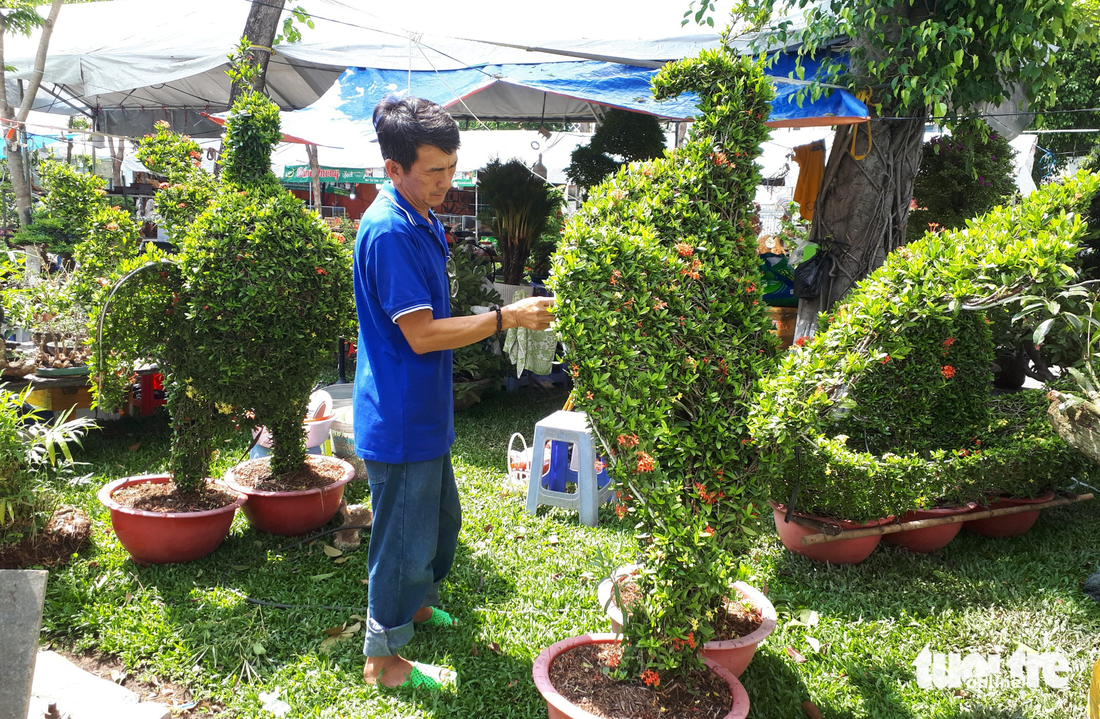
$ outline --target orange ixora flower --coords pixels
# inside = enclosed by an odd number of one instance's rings
[[[114,222],[110,222],[106,224],[106,229],[111,231],[115,231],[119,229],[119,227],[118,223]]]
[[[638,472],[649,472],[653,471],[655,466],[653,458],[645,452],[640,452],[637,461],[637,468]]]
[[[653,306],[655,310],[663,309],[667,307],[667,302],[661,300],[657,300]]]
[[[617,515],[620,520],[625,517],[628,512],[628,508],[622,504],[617,504],[615,510]]]
[[[622,277],[621,271],[617,270],[613,270],[610,280],[610,284],[617,285],[618,279]]]
[[[653,670],[648,669],[639,676],[646,685],[655,687],[659,686],[660,680],[658,673]]]
[[[694,251],[693,247],[685,242],[680,242],[675,245],[675,249],[681,257],[687,257],[692,255]]]
[[[955,367],[948,365],[946,365],[941,368],[941,373],[944,378],[949,379],[953,378],[956,373]]]
[[[627,447],[632,447],[638,445],[638,439],[636,435],[625,435],[621,434],[617,436],[617,441],[620,446]]]
[[[800,336],[795,340],[794,344],[799,347],[803,347],[806,343],[809,338],[808,336]]]

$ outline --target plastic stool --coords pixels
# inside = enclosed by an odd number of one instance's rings
[[[559,471],[554,470],[555,441],[552,445],[550,471],[542,477],[538,470],[530,473],[526,505],[527,513],[535,514],[539,505],[556,506],[579,511],[580,522],[586,526],[597,527],[597,507],[611,498],[610,479],[604,471],[598,479],[595,467],[596,454],[585,413],[560,410],[536,423],[532,448],[531,468],[542,468],[546,442],[556,440],[563,443],[558,453]],[[579,455],[579,469],[576,474],[577,492],[564,492],[566,480],[572,473],[567,467],[564,443],[574,444]]]

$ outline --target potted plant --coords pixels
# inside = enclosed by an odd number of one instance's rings
[[[267,427],[273,438],[273,455],[239,466],[221,504],[235,507],[243,502],[245,489],[252,495],[252,520],[271,504],[306,503],[309,509],[276,510],[277,520],[294,518],[296,525],[258,523],[267,530],[297,532],[325,523],[335,512],[351,467],[335,457],[306,460],[302,420],[312,385],[350,310],[350,257],[318,217],[281,188],[270,171],[269,152],[280,136],[277,107],[253,91],[239,97],[227,125],[220,179],[199,169],[199,145],[159,123],[154,134],[142,140],[138,156],[147,167],[166,178],[157,195],[158,215],[180,251],[170,258],[153,248],[121,262],[112,276],[122,277],[103,295],[102,336],[96,343],[97,401],[110,405],[117,403],[136,364],[153,358],[166,378],[167,408],[173,420],[170,497],[173,504],[194,504],[219,492],[206,481],[216,442],[246,422]],[[273,477],[294,490],[278,498],[251,485]],[[109,233],[123,230],[121,221],[104,226]]]
[[[491,225],[502,263],[502,274],[497,288],[506,304],[511,301],[511,293],[520,286],[533,241],[538,238],[556,211],[562,206],[561,193],[517,159],[504,163],[494,160],[476,174],[481,201],[492,207]]]
[[[825,317],[815,337],[799,339],[776,373],[765,380],[753,410],[752,427],[774,501],[836,523],[844,519],[859,525],[938,506],[961,507],[992,495],[1032,496],[1066,481],[1075,461],[1062,442],[1035,423],[1035,396],[991,397],[994,341],[983,309],[1018,300],[1028,287],[1063,286],[1072,274],[1069,265],[1085,226],[1072,215],[1096,193],[1100,179],[1083,175],[1061,186],[1046,187],[1017,206],[995,209],[965,229],[933,233],[892,253],[883,264]],[[776,507],[774,517],[781,536],[790,550],[822,560],[830,544],[866,543],[864,558],[874,547],[878,536],[803,547],[798,537],[822,530],[797,527],[785,538],[787,507]],[[861,561],[853,554],[844,561]]]
[[[72,478],[73,458],[69,443],[78,444],[86,431],[96,425],[88,418],[70,419],[71,411],[60,413],[46,422],[34,411],[28,413],[24,410],[26,399],[32,389],[29,385],[19,394],[0,388],[0,569],[17,568],[36,565],[50,565],[71,555],[86,538],[89,524],[82,512],[77,513],[82,520],[70,524],[83,526],[83,537],[71,537],[56,541],[51,535],[51,519],[57,509],[56,484]]]
[[[755,531],[759,498],[753,471],[754,453],[745,423],[755,384],[772,365],[776,342],[766,318],[752,226],[752,195],[760,176],[754,161],[767,134],[764,124],[773,90],[759,67],[723,48],[663,67],[653,82],[659,99],[690,91],[700,95],[700,112],[688,144],[654,162],[630,165],[592,190],[583,208],[569,222],[548,283],[556,293],[557,329],[567,347],[577,408],[585,411],[619,486],[617,513],[636,522],[639,547],[638,598],[627,607],[621,658],[612,675],[620,681],[647,684],[660,700],[672,700],[673,686],[707,686],[701,647],[716,636],[713,623],[731,589],[739,554]]]
[[[453,350],[453,386],[455,411],[466,409],[479,401],[483,391],[499,384],[503,366],[502,356],[493,352],[493,343],[490,339]],[[456,245],[450,249],[456,274],[457,291],[451,299],[451,314],[456,317],[472,314],[472,307],[501,306],[501,297],[487,280],[487,266],[481,258],[461,245]]]
[[[157,202],[162,214],[182,210],[167,221],[180,248],[178,263],[184,281],[174,311],[186,315],[189,349],[175,358],[176,377],[206,400],[245,412],[255,425],[266,427],[272,438],[272,455],[240,464],[226,476],[226,484],[250,497],[243,510],[253,524],[264,531],[298,535],[328,521],[338,509],[344,484],[355,475],[351,465],[339,459],[312,455],[307,459],[303,423],[310,393],[352,311],[350,252],[317,215],[284,189],[270,169],[270,152],[281,138],[278,106],[260,93],[246,92],[238,99],[226,124],[219,179],[213,180],[189,163],[195,143],[171,134],[165,126],[141,145],[138,157],[152,169],[169,176],[169,183],[158,192]],[[231,70],[246,84],[257,68],[241,61]],[[238,58],[247,55],[247,46],[240,46]],[[197,200],[199,212],[187,212]]]

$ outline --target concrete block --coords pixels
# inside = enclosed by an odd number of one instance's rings
[[[0,570],[0,689],[0,719],[25,719],[34,674],[45,589],[48,572],[41,570]]]

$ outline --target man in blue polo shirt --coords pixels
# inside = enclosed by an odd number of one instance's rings
[[[396,652],[412,638],[415,626],[451,626],[455,620],[437,607],[439,584],[452,567],[461,521],[461,510],[449,452],[454,439],[451,351],[512,327],[547,329],[552,319],[549,298],[529,298],[481,315],[450,317],[450,302],[454,272],[442,226],[430,210],[442,204],[456,169],[459,132],[456,124],[441,106],[418,98],[386,98],[375,109],[373,119],[390,184],[384,185],[361,221],[354,255],[354,291],[360,329],[354,395],[355,452],[366,461],[374,519],[368,552],[369,588],[364,680],[371,685],[437,687],[452,678],[443,668],[408,661]]]

